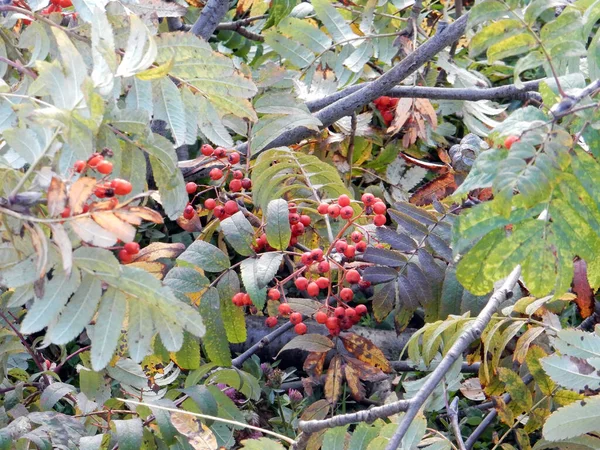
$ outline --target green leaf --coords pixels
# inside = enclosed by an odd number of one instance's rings
[[[199,95],[194,95],[197,109],[197,115],[198,125],[202,133],[214,144],[226,147],[233,147],[233,142],[217,111],[207,99]]]
[[[276,199],[269,202],[266,213],[266,225],[265,230],[268,243],[274,248],[280,250],[285,250],[289,245],[291,235],[291,231],[288,218],[289,216],[288,202],[282,199]]]
[[[184,334],[182,346],[172,357],[179,368],[189,370],[194,370],[200,367],[200,345],[197,338],[186,332]]]
[[[139,299],[128,298],[128,352],[133,361],[137,363],[141,362],[144,357],[152,353],[152,338],[155,333],[155,329],[150,309],[145,306]]]
[[[200,240],[196,240],[176,259],[179,261],[183,261],[197,266],[203,270],[210,272],[220,272],[229,268],[230,264],[229,259],[226,254],[222,252],[219,248]]]
[[[219,294],[216,288],[210,288],[203,296],[201,300],[199,310],[206,328],[206,333],[203,342],[207,355],[212,362],[222,366],[231,366],[231,356],[228,342],[224,333],[222,332],[223,328],[223,322],[221,316]]]
[[[276,52],[284,58],[290,63],[300,69],[302,69],[310,65],[315,60],[313,52],[300,43],[299,41],[290,39],[274,30],[264,33],[265,43],[271,47]]]
[[[510,404],[510,408],[517,415],[524,412],[528,412],[532,409],[533,401],[531,393],[519,375],[515,372],[509,369],[502,367],[498,368],[500,380],[505,384],[506,392],[510,394],[512,400]]]
[[[170,219],[174,220],[180,216],[188,202],[188,196],[185,190],[185,186],[182,173],[177,169],[173,172],[166,172],[162,164],[157,164],[157,159],[151,156],[150,161],[153,168],[153,175],[159,190],[161,202],[166,214]]]
[[[210,283],[208,279],[198,271],[192,268],[186,267],[175,267],[167,273],[164,279],[164,283],[171,289],[180,300],[188,302],[189,298],[185,294],[197,293],[208,287]]]
[[[263,253],[256,262],[257,283],[257,287],[260,288],[266,287],[274,278],[283,260],[283,253],[271,252]]]
[[[600,358],[600,336],[594,333],[586,332],[574,329],[563,329],[558,331],[556,338],[553,342],[553,346],[563,355],[573,356],[586,359],[591,358]]]
[[[234,305],[231,300],[233,296],[240,291],[240,282],[236,272],[231,270],[224,274],[217,284],[217,289],[219,294],[221,314],[225,331],[229,342],[234,344],[246,342],[247,338],[245,315],[243,309]]]
[[[321,124],[320,120],[308,113],[283,115],[268,115],[261,118],[252,128],[253,138],[251,144],[251,151],[252,155],[257,154],[282,134],[297,127],[302,126],[312,130],[318,131]]]
[[[93,275],[87,274],[82,277],[81,283],[67,305],[62,311],[56,322],[50,325],[45,338],[48,341],[58,345],[66,344],[78,336],[94,315],[102,294],[101,281]]]
[[[217,416],[243,423],[246,423],[246,419],[242,413],[235,405],[231,399],[225,394],[216,386],[207,386],[207,388],[216,400],[218,407]],[[236,425],[235,429],[240,429]]]
[[[115,432],[119,449],[126,450],[137,450],[141,448],[143,431],[142,421],[138,418],[123,420],[115,420],[111,421],[111,427]]]
[[[34,333],[41,330],[52,322],[63,308],[71,295],[76,291],[80,283],[80,275],[77,270],[68,275],[63,272],[55,272],[53,277],[45,286],[43,296],[35,300],[33,306],[30,308],[21,325],[21,333],[26,334]]]
[[[209,376],[208,380],[213,384],[223,383],[243,393],[248,398],[257,401],[260,399],[260,392],[261,394],[260,386],[257,379],[247,373],[237,369],[222,369]]]
[[[234,249],[239,254],[243,256],[248,256],[254,253],[252,246],[254,238],[254,229],[242,211],[239,211],[230,217],[220,221],[220,226],[227,241]]]
[[[152,82],[152,86],[154,110],[154,119],[165,121],[171,130],[176,147],[183,145],[186,139],[186,118],[185,111],[181,95],[176,85],[167,76]]]
[[[505,16],[509,14],[509,7],[503,2],[495,0],[486,0],[477,4],[470,10],[468,22],[469,27],[473,28],[484,22],[494,20]]]
[[[3,136],[7,144],[23,158],[28,164],[32,164],[42,153],[42,147],[35,133],[31,129],[19,128],[11,128],[3,131]]]
[[[115,75],[123,77],[132,76],[149,68],[154,61],[157,55],[157,46],[147,27],[137,15],[129,15],[130,25],[130,31],[127,43],[125,49],[125,53],[117,70]]]
[[[575,402],[559,409],[550,415],[543,426],[543,435],[545,439],[552,441],[558,441],[582,435],[600,430],[600,396],[593,396],[585,398],[585,401]]]
[[[348,425],[344,426],[341,426],[329,429],[324,433],[322,447],[331,450],[344,450],[345,446],[346,436]]]
[[[111,359],[116,348],[121,332],[121,328],[126,312],[126,302],[124,294],[116,289],[109,287],[104,293],[100,302],[96,323],[92,328],[88,327],[88,333],[92,342],[91,355],[92,366],[95,371],[99,371],[105,367]]]
[[[257,259],[253,258],[248,258],[241,263],[241,275],[242,281],[247,292],[249,294],[254,305],[260,310],[264,307],[266,296],[266,287],[259,287],[259,283],[258,279],[259,275],[257,268]]]
[[[277,28],[279,32],[289,37],[296,42],[301,42],[314,53],[318,54],[324,52],[330,48],[332,44],[331,38],[324,33],[310,22],[291,17],[285,17],[279,24]]]
[[[43,411],[50,411],[58,401],[67,395],[76,391],[74,386],[60,382],[55,382],[44,389],[40,397],[40,405]]]
[[[362,71],[365,65],[371,58],[373,56],[374,48],[373,44],[371,40],[367,40],[362,43],[353,51],[351,55],[344,60],[343,64],[350,70],[355,73],[358,73]]]
[[[197,384],[192,386],[182,389],[182,392],[188,395],[196,404],[200,409],[203,414],[212,415],[214,416],[217,415],[217,404],[211,392],[207,388],[206,386]]]
[[[395,308],[397,296],[396,282],[393,281],[379,286],[376,288],[375,293],[372,298],[372,302],[373,312],[376,320],[379,322],[383,321],[391,312]]]
[[[537,19],[544,11],[548,9],[552,9],[567,5],[570,3],[566,0],[533,0],[527,7],[525,11],[524,18],[525,22],[529,25],[533,25]]]
[[[152,83],[149,81],[141,80],[136,77],[131,77],[125,81],[130,85],[125,101],[126,108],[130,110],[143,110],[149,115],[153,113],[152,92]]]
[[[139,389],[148,389],[148,380],[141,366],[129,359],[119,359],[114,366],[109,365],[105,368],[109,376],[118,381]]]
[[[285,448],[279,443],[264,437],[256,439],[246,439],[241,441],[242,445],[243,445],[242,449],[249,450],[284,450]]]
[[[535,38],[528,32],[512,36],[502,41],[492,45],[488,48],[487,53],[488,61],[492,63],[500,60],[506,58],[529,52],[536,48],[538,44]]]
[[[372,425],[364,423],[360,423],[355,429],[352,434],[349,445],[348,450],[367,450],[369,444],[374,438],[378,436],[380,427],[376,425]]]
[[[523,29],[523,25],[519,20],[513,19],[503,19],[489,25],[473,36],[469,45],[469,56],[475,57],[482,53],[490,46],[502,41],[507,38],[521,32]]]
[[[333,342],[328,337],[317,334],[307,334],[303,335],[297,336],[290,341],[279,351],[278,355],[287,350],[294,349],[300,349],[305,351],[314,352],[325,353],[334,348],[335,346]]]
[[[312,0],[312,4],[319,19],[324,24],[336,43],[341,43],[344,41],[357,37],[357,36],[351,29],[346,21],[331,3],[327,0]]]
[[[595,390],[600,388],[600,378],[592,366],[582,359],[568,356],[551,355],[541,360],[542,367],[554,382],[568,389],[579,391],[587,389]]]

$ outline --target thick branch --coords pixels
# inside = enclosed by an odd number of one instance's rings
[[[229,0],[208,0],[199,17],[192,27],[190,32],[206,40],[210,38],[229,8]]]
[[[500,98],[519,99],[538,98],[539,94],[532,92],[537,90],[539,86],[539,81],[532,81],[524,83],[524,88],[518,88],[514,85],[509,85],[491,88],[454,88],[411,86],[402,86],[393,88],[383,95],[398,98],[418,98],[473,101],[498,99]],[[312,112],[317,111],[352,93],[361,90],[364,86],[373,83],[369,82],[352,86],[329,96],[316,100],[307,102],[306,105]]]
[[[480,337],[482,332],[487,325],[500,304],[506,300],[520,277],[521,267],[517,266],[511,273],[500,288],[492,295],[487,304],[471,325],[456,341],[433,372],[414,397],[410,399],[410,404],[397,429],[387,445],[386,450],[397,450],[410,425],[427,399],[442,380],[448,371],[454,363],[473,342]]]

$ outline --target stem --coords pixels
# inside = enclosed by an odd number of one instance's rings
[[[65,364],[68,361],[75,356],[88,350],[91,348],[91,344],[90,346],[86,346],[79,349],[73,353],[67,356],[64,361],[57,365],[55,369],[54,370],[55,373],[58,373],[62,368]]]
[[[347,156],[347,160],[349,164],[349,171],[347,181],[347,186],[350,186],[352,178],[353,158],[354,149],[355,145],[355,138],[357,123],[357,116],[355,112],[351,115],[351,133],[349,139],[350,139],[348,147]]]

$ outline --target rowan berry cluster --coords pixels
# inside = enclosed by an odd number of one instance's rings
[[[374,100],[374,104],[381,114],[383,120],[387,127],[389,126],[393,120],[395,115],[395,109],[400,99],[383,96]]]
[[[354,209],[350,206],[351,202],[350,198],[346,195],[342,195],[338,197],[337,202],[329,203],[321,203],[317,209],[320,214],[329,216],[334,219],[340,217],[346,220],[352,220],[354,216]],[[363,214],[367,216],[373,216],[373,223],[377,226],[383,226],[387,220],[385,214],[388,208],[382,200],[369,193],[362,194],[361,200],[363,204]]]
[[[75,172],[83,174],[90,170],[106,176],[110,175],[113,170],[113,164],[105,158],[111,154],[110,150],[106,149],[102,153],[97,152],[92,154],[87,161],[80,160],[76,161],[73,168]],[[103,179],[97,184],[94,190],[94,194],[98,199],[111,198],[117,196],[128,195],[132,190],[132,186],[129,181],[118,178],[110,180]]]
[[[251,180],[245,176],[243,171],[234,167],[239,164],[241,158],[239,153],[235,151],[227,152],[226,148],[220,147],[213,148],[210,144],[204,144],[201,148],[201,152],[204,156],[213,158],[223,164],[223,168],[214,168],[210,170],[209,175],[211,180],[222,183],[217,187],[223,187],[229,179],[228,190],[231,193],[237,193],[243,190],[250,190],[252,186]],[[218,220],[223,220],[234,214],[239,210],[239,206],[236,201],[231,199],[222,201],[218,198],[207,198],[204,202],[204,208],[212,213]],[[214,186],[210,186],[198,193],[199,186],[193,182],[186,183],[186,192],[190,195],[195,195],[194,199],[201,193],[214,190]],[[196,213],[192,200],[184,209],[183,216],[186,220],[191,220]]]

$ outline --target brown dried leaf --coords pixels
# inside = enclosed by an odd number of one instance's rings
[[[71,210],[71,214],[74,215],[80,214],[83,210],[84,205],[91,196],[96,185],[96,181],[94,178],[86,177],[81,177],[71,187],[69,191],[69,206]]]
[[[359,360],[379,369],[386,373],[391,373],[392,369],[390,364],[381,350],[374,345],[370,340],[354,333],[342,333],[340,336],[344,346],[349,352],[356,356]]]
[[[121,220],[111,211],[100,211],[96,213],[92,213],[92,218],[103,228],[111,232],[120,240],[125,243],[131,242],[135,239],[136,230],[133,226]]]
[[[434,199],[439,201],[445,198],[456,190],[457,186],[453,173],[448,172],[427,183],[418,189],[410,198],[410,203],[420,206],[424,206],[433,203]]]
[[[56,177],[52,177],[48,191],[47,200],[48,212],[50,216],[56,216],[60,214],[64,209],[66,205],[67,201],[66,187],[64,183],[60,178]]]
[[[34,247],[37,257],[37,262],[36,271],[41,279],[46,273],[46,267],[48,260],[48,242],[46,236],[43,231],[39,225],[34,223],[33,226],[25,225],[29,230],[31,235],[33,247]]]
[[[49,223],[52,233],[52,240],[58,248],[61,255],[63,268],[66,273],[70,274],[72,267],[72,254],[73,250],[71,241],[63,225],[58,223]]]
[[[416,127],[413,122],[410,126],[406,131],[402,139],[402,141],[404,148],[408,148],[409,147],[416,142],[418,136]]]
[[[312,420],[321,420],[325,418],[329,412],[330,408],[330,404],[326,399],[322,399],[313,403],[305,409],[300,418],[305,421]]]
[[[486,399],[486,396],[481,385],[479,378],[470,378],[461,383],[460,392],[468,399],[474,401],[482,401]]]
[[[378,368],[352,357],[344,354],[344,359],[347,364],[351,366],[355,369],[360,379],[367,381],[376,382],[382,381],[388,377],[383,371]]]
[[[116,244],[117,240],[116,236],[112,233],[98,225],[95,221],[88,217],[82,217],[75,220],[70,220],[68,223],[76,234],[84,241],[95,246],[105,248],[113,246]]]
[[[181,243],[168,243],[154,242],[143,248],[133,257],[133,261],[137,262],[144,261],[156,261],[161,258],[174,259],[178,257],[185,249],[185,245]]]
[[[413,104],[414,99],[408,98],[401,98],[398,103],[395,110],[395,115],[391,125],[387,128],[387,133],[394,134],[398,132],[404,125],[411,115]]]
[[[137,226],[141,225],[142,221],[142,219],[140,216],[125,209],[118,209],[114,211],[114,213],[118,218],[132,225]]]
[[[200,422],[193,416],[184,413],[172,412],[171,415],[171,422],[176,429],[187,438],[190,445],[196,450],[217,450],[218,446],[216,438],[211,430],[207,426]]]
[[[514,417],[513,413],[501,397],[492,397],[495,404],[495,407],[498,412],[498,416],[502,422],[509,426],[512,426],[514,422]]]
[[[156,262],[146,262],[143,261],[139,262],[132,262],[127,265],[137,267],[142,269],[156,277],[157,279],[162,280],[168,271],[168,267],[164,263]]]
[[[541,334],[546,330],[542,327],[530,327],[526,332],[521,335],[517,341],[514,352],[513,356],[513,360],[519,362],[521,365],[525,361],[529,348],[532,342]]]
[[[587,265],[585,261],[581,259],[577,259],[574,263],[573,291],[577,296],[575,302],[582,318],[586,318],[592,315],[594,311],[594,306],[595,302],[593,292],[588,280],[587,273]]]
[[[324,391],[325,391],[325,396],[330,404],[335,404],[338,400],[342,392],[343,374],[341,364],[341,357],[337,354],[331,361],[327,372]]]
[[[198,214],[194,214],[192,218],[188,220],[183,215],[179,216],[176,220],[177,224],[184,230],[190,232],[197,232],[202,231],[203,228]]]
[[[421,114],[429,123],[434,130],[437,126],[437,116],[434,108],[431,103],[428,99],[421,98],[417,98],[415,101],[415,107]]]
[[[431,170],[440,173],[446,173],[449,169],[445,164],[435,163],[427,161],[420,160],[409,155],[403,152],[399,152],[399,154],[403,159],[411,164]]]
[[[438,148],[437,151],[438,156],[441,161],[446,164],[449,165],[451,164],[451,159],[449,155],[447,150],[443,148]]]
[[[121,209],[120,211],[126,210],[128,213],[132,213],[137,215],[144,220],[158,224],[162,224],[164,222],[162,216],[156,211],[150,208],[142,206],[132,206],[125,209]]]
[[[418,113],[414,113],[414,122],[417,132],[417,136],[421,138],[421,139],[425,139],[427,138],[427,134],[425,124],[425,122],[422,115]]]
[[[365,398],[365,389],[362,383],[359,378],[358,372],[350,365],[344,365],[344,371],[346,380],[349,389],[352,396],[355,400],[360,401]]]
[[[309,354],[304,363],[303,368],[306,373],[314,377],[318,377],[322,374],[326,353],[313,352]]]

